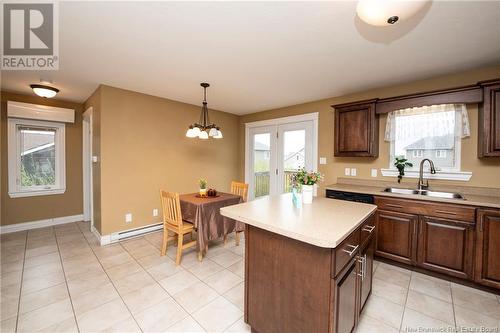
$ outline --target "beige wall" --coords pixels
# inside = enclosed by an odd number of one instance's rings
[[[82,155],[82,105],[53,99],[46,99],[35,96],[1,92],[1,162],[1,225],[5,225],[73,215],[83,214]],[[7,100],[75,109],[75,124],[66,124],[65,136],[66,154],[66,192],[62,194],[19,198],[10,198],[8,194],[7,127]]]
[[[334,114],[331,105],[341,103],[374,98],[383,98],[419,92],[456,87],[476,83],[480,81],[495,78],[500,78],[500,66],[496,66],[430,79],[376,89],[368,91],[297,105],[241,116],[239,122],[239,176],[244,177],[244,141],[245,123],[262,120],[314,112],[319,112],[319,139],[318,156],[327,158],[327,165],[319,165],[319,171],[326,176],[322,186],[337,182],[337,177],[343,176],[345,167],[357,168],[357,179],[375,179],[370,177],[370,169],[375,168],[387,168],[389,164],[389,144],[383,141],[386,116],[381,116],[380,121],[379,158],[346,158],[334,157],[333,142],[334,138],[333,129]],[[500,188],[500,158],[484,159],[477,159],[478,110],[477,105],[468,105],[471,129],[471,137],[462,140],[462,158],[461,165],[463,171],[472,171],[473,175],[470,182],[432,181],[436,183],[468,185]],[[416,179],[406,179],[405,182],[413,184]],[[391,180],[391,178],[381,176],[379,171],[379,179]]]
[[[184,193],[198,191],[198,179],[202,177],[207,179],[210,186],[225,191],[229,190],[231,180],[237,179],[238,117],[227,113],[210,111],[211,120],[221,126],[225,139],[204,141],[186,138],[185,133],[189,125],[199,119],[201,107],[197,105],[192,105],[107,86],[100,86],[100,122],[101,214],[101,234],[105,235],[118,231],[139,227],[160,221],[160,217],[153,218],[152,211],[155,207],[161,211],[159,196],[160,189]],[[125,224],[125,213],[133,213],[133,223]]]

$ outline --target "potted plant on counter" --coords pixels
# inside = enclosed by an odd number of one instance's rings
[[[293,177],[293,183],[300,187],[302,191],[302,201],[304,204],[308,204],[312,203],[313,197],[313,191],[314,185],[323,179],[323,177],[320,173],[316,172],[308,172],[302,167]]]
[[[397,177],[398,177],[398,183],[400,183],[402,179],[405,174],[404,171],[405,171],[405,167],[413,167],[413,164],[409,162],[408,161],[404,156],[396,156],[395,158],[394,165],[397,169],[399,173]]]
[[[199,194],[202,198],[203,197],[207,196],[207,180],[202,178],[200,179],[199,180]]]

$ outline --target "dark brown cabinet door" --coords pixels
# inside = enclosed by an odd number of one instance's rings
[[[478,210],[477,236],[475,280],[480,283],[495,288],[500,288],[500,210]]]
[[[500,157],[500,81],[491,81],[482,83],[483,89],[483,103],[479,110],[479,127],[478,150],[478,157]]]
[[[346,268],[344,273],[339,276],[335,281],[335,292],[334,321],[333,319],[335,333],[352,333],[355,327],[358,313],[357,308],[357,287],[358,269],[357,260],[352,260]]]
[[[361,250],[359,258],[360,270],[360,277],[359,275],[360,283],[360,291],[359,312],[361,312],[365,305],[368,298],[371,293],[372,286],[373,264],[375,238],[371,236],[362,250]]]
[[[335,132],[334,155],[341,157],[378,157],[378,119],[375,113],[375,101],[368,101],[357,104],[346,104],[334,106],[335,110]]]
[[[382,210],[378,210],[376,216],[376,248],[375,255],[411,265],[416,262],[416,229],[418,222],[418,216],[416,215]]]
[[[423,268],[453,276],[466,279],[472,279],[473,261],[474,229],[474,224],[465,222],[424,216],[421,216],[419,224],[418,247],[418,260],[417,265]]]

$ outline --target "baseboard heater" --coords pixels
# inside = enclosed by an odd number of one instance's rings
[[[163,228],[163,223],[156,223],[158,224],[154,224],[138,228],[128,230],[111,234],[111,240],[110,238],[111,243],[117,242],[123,240],[141,236],[161,229]]]

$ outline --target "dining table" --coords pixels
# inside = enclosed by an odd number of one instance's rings
[[[181,194],[179,198],[183,220],[192,223],[197,231],[197,252],[204,256],[208,250],[208,245],[209,241],[219,239],[233,232],[239,232],[244,231],[244,225],[243,223],[224,216],[220,214],[220,208],[241,203],[243,201],[241,196],[229,193],[218,192],[216,197],[200,197],[198,193]]]

